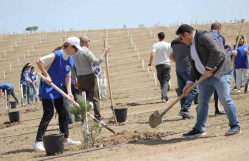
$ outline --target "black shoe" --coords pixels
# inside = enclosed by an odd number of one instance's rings
[[[169,100],[170,99],[166,96],[167,97],[162,97],[161,99],[162,101],[167,103]]]
[[[215,115],[222,115],[226,114],[225,111],[221,111],[215,110]]]
[[[194,138],[199,137],[203,135],[207,135],[206,134],[205,132],[202,132],[194,128],[189,132],[182,135],[185,137],[190,138]]]
[[[180,111],[178,115],[181,116],[182,116],[183,119],[189,118],[187,119],[194,118],[194,116],[192,116],[187,110],[186,112]]]
[[[241,133],[241,129],[240,126],[234,126],[236,127],[231,127],[230,130],[228,130],[225,134],[225,136],[233,135]]]
[[[69,121],[68,119],[68,124],[73,124],[74,122],[73,121]]]
[[[231,90],[237,90],[237,86],[233,86],[235,87]]]

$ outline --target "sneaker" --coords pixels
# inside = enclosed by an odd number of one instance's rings
[[[231,127],[230,130],[228,130],[225,134],[225,136],[233,135],[241,133],[241,129],[240,126],[234,126],[236,127]]]
[[[78,145],[82,144],[81,143],[80,141],[74,141],[69,138],[68,138],[66,142],[64,142],[64,146]]]
[[[45,149],[43,143],[44,142],[35,142],[32,147],[37,151],[45,151]]]
[[[168,102],[169,100],[170,99],[166,96],[167,97],[163,97],[160,99],[164,102]]]
[[[194,138],[199,137],[203,135],[207,135],[206,134],[205,132],[202,132],[194,128],[189,132],[182,135],[185,137],[190,138]]]
[[[241,91],[239,90],[237,90],[237,93],[241,93]]]
[[[188,119],[193,118],[195,117],[193,116],[187,111],[185,112],[181,110],[178,115],[183,117],[183,119],[188,118]]]
[[[237,86],[233,86],[235,87],[231,90],[237,90]]]

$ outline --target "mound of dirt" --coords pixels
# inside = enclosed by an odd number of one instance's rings
[[[161,136],[166,134],[167,133],[157,132],[159,133],[151,132],[147,132],[129,131],[123,130],[125,131],[119,132],[116,135],[112,135],[111,137],[104,137],[97,140],[97,144],[96,147],[103,147],[111,145],[119,144],[124,143],[129,143],[127,142],[142,140],[148,138],[156,137]]]

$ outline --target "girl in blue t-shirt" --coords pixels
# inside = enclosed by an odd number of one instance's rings
[[[28,101],[31,105],[33,102],[33,96],[35,96],[35,102],[38,103],[38,98],[37,93],[38,85],[37,80],[38,82],[38,76],[36,72],[35,71],[35,67],[32,66],[30,71],[29,76],[30,80],[34,83],[31,83],[33,84],[29,83],[29,91],[30,95],[28,97]]]
[[[29,77],[29,71],[31,67],[31,64],[29,63],[27,63],[23,68],[21,73],[20,84],[22,87],[23,96],[21,102],[22,105],[25,105],[27,95],[30,95],[29,91],[28,87],[29,89],[29,83],[31,83],[32,85],[32,83]]]

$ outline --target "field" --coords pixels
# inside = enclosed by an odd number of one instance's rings
[[[155,71],[154,67],[150,77],[147,71],[147,65],[149,61],[152,45],[157,41],[156,37],[157,33],[163,31],[166,35],[166,41],[170,42],[176,37],[175,32],[177,28],[175,25],[170,27],[134,28],[83,31],[59,32],[48,32],[24,34],[8,34],[0,35],[0,83],[6,82],[14,84],[15,91],[20,101],[21,95],[19,84],[20,76],[22,67],[28,62],[35,66],[35,61],[40,57],[48,54],[57,46],[63,43],[66,38],[70,36],[81,36],[85,34],[91,39],[91,43],[90,50],[92,50],[96,57],[100,55],[103,47],[103,38],[106,38],[111,46],[111,50],[109,54],[109,70],[114,103],[116,108],[123,107],[128,108],[128,114],[126,122],[119,124],[112,123],[112,112],[110,108],[111,104],[109,98],[101,103],[102,114],[109,127],[113,129],[118,135],[115,135],[103,128],[96,147],[89,149],[82,149],[81,146],[75,147],[66,147],[63,154],[55,156],[46,156],[46,152],[37,152],[33,150],[32,145],[34,141],[40,120],[42,116],[42,107],[41,102],[36,105],[32,105],[20,106],[15,109],[10,109],[10,111],[20,110],[20,122],[11,124],[5,110],[5,102],[4,97],[0,97],[0,160],[117,160],[182,160],[186,161],[198,160],[209,161],[207,160],[227,161],[248,160],[249,150],[248,146],[249,128],[249,112],[248,103],[249,99],[248,94],[237,94],[232,91],[231,95],[236,105],[242,130],[241,134],[228,137],[223,135],[229,129],[227,116],[214,116],[214,103],[212,98],[209,105],[209,114],[207,122],[206,136],[196,139],[187,139],[182,137],[182,134],[190,130],[194,125],[196,120],[196,104],[192,104],[190,112],[195,118],[183,120],[178,114],[180,110],[180,104],[178,103],[163,117],[164,122],[155,129],[150,128],[148,124],[149,117],[155,110],[164,111],[177,97],[175,89],[177,87],[175,69],[175,65],[172,61],[171,78],[171,89],[169,92],[169,103],[161,103],[159,82],[155,85],[153,77]],[[226,39],[226,44],[231,45],[235,45],[235,39],[241,24],[222,24],[222,34]],[[69,126],[70,137],[74,140],[82,140],[82,126],[79,121]],[[59,132],[57,123],[58,117],[54,117],[50,123],[46,134],[55,134]],[[202,29],[209,30],[211,25],[193,25],[195,29]],[[249,24],[245,22],[242,33],[243,35],[248,34]],[[105,64],[104,61],[101,65],[103,73],[105,70]],[[234,87],[234,80],[231,83],[231,89]],[[143,61],[145,65],[143,69]]]

